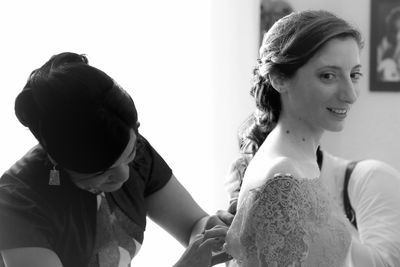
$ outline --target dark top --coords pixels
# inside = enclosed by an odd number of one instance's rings
[[[95,241],[97,204],[96,195],[81,189],[71,182],[66,172],[60,169],[61,186],[49,185],[49,172],[53,167],[42,147],[38,145],[32,149],[6,172],[1,176],[0,183],[0,250],[23,247],[43,247],[54,251],[58,256],[65,267],[87,266],[93,253]],[[111,210],[117,207],[139,227],[130,233],[135,240],[142,243],[146,222],[146,215],[145,198],[163,187],[169,180],[172,174],[172,170],[145,138],[141,138],[140,145],[137,155],[131,164],[129,178],[119,190],[105,194]]]

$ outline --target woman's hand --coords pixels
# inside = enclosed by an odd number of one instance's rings
[[[229,227],[233,221],[234,215],[228,211],[222,210],[218,210],[216,214],[209,217],[206,223],[205,229],[209,229],[217,225],[221,225]]]
[[[189,246],[174,267],[207,267],[224,262],[231,259],[230,256],[223,252],[220,252],[225,242],[225,238],[228,228],[229,227],[218,225],[206,231],[202,234],[197,235],[189,245]]]

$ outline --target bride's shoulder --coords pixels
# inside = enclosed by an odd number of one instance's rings
[[[277,157],[271,164],[267,170],[264,177],[263,178],[264,182],[270,181],[270,180],[274,179],[278,179],[283,177],[288,178],[297,178],[301,177],[301,173],[295,161],[291,158],[282,156],[283,157]]]
[[[249,189],[261,186],[270,181],[275,179],[279,179],[278,177],[286,178],[291,177],[298,178],[302,176],[296,163],[291,158],[283,156],[266,159],[262,161],[258,161],[250,162],[254,165],[250,164],[248,167],[245,174],[245,178],[243,184],[243,189]]]

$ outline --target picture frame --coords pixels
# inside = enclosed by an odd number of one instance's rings
[[[400,0],[371,0],[371,28],[370,55],[370,91],[392,91],[392,92],[396,91],[400,92]]]

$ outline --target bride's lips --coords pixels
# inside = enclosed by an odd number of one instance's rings
[[[330,107],[326,109],[330,112],[330,113],[336,117],[340,118],[344,118],[346,117],[349,110],[349,108],[334,108]]]

